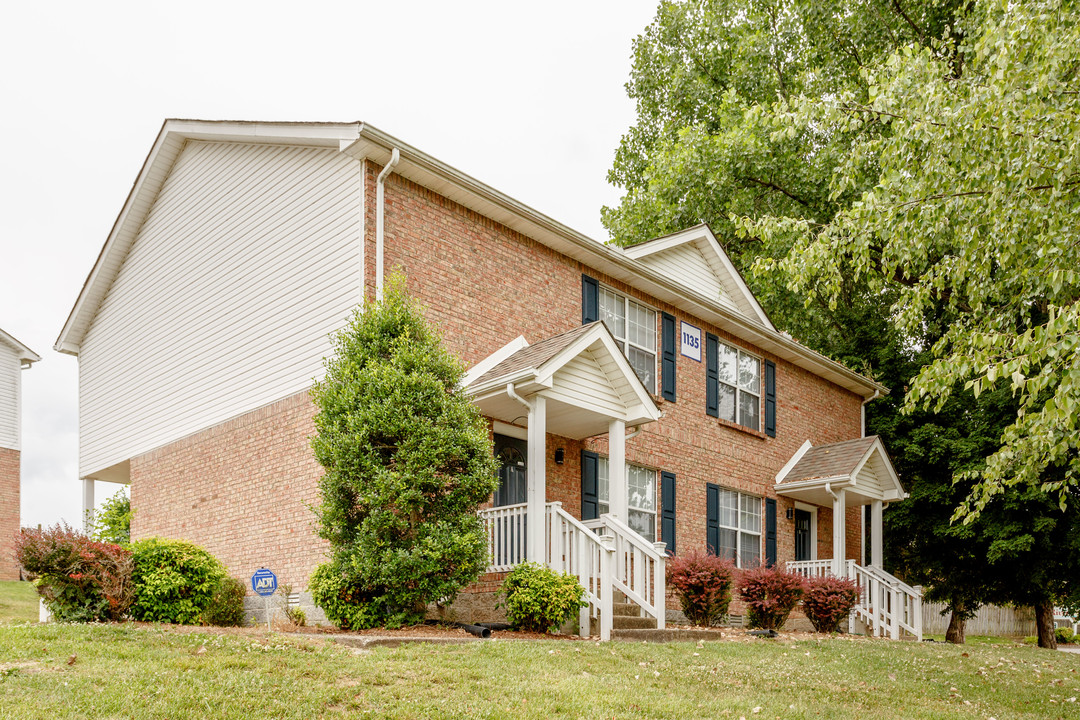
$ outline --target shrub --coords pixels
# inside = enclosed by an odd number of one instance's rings
[[[278,589],[281,600],[280,601],[282,611],[289,623],[298,627],[303,627],[306,623],[306,615],[301,608],[290,604],[290,597],[293,592],[292,584],[281,584]]]
[[[35,582],[38,593],[49,610],[58,621],[73,621],[77,622],[119,620],[127,613],[134,597],[132,553],[118,545],[93,541],[83,533],[62,524],[44,530],[23,528],[16,539],[15,550],[17,560]]]
[[[688,620],[695,625],[714,625],[727,613],[732,596],[734,569],[732,562],[710,554],[693,551],[685,555],[667,559],[666,574],[667,584],[675,593]]]
[[[246,588],[245,584],[233,577],[224,577],[217,583],[209,602],[202,614],[201,621],[207,625],[230,627],[241,626],[245,624],[245,608],[244,601],[246,594]]]
[[[476,511],[497,486],[497,471],[487,424],[461,388],[462,364],[443,347],[437,334],[407,295],[403,276],[395,275],[387,285],[383,301],[367,302],[335,338],[335,351],[326,362],[326,376],[311,389],[317,409],[312,449],[325,471],[319,482],[318,534],[329,542],[331,560],[345,585],[329,590],[335,604],[352,599],[365,605],[359,613],[339,612],[351,624],[377,622],[391,627],[420,621],[429,603],[452,598],[461,587],[477,579],[487,564],[487,537]],[[367,613],[377,614],[378,620],[366,620]]]
[[[1055,632],[1057,643],[1062,644],[1070,644],[1076,641],[1076,637],[1072,629],[1067,627],[1060,627],[1055,629]]]
[[[136,600],[130,609],[135,620],[184,624],[195,624],[201,622],[203,612],[208,608],[219,585],[227,575],[224,566],[208,552],[199,546],[184,541],[152,537],[135,542],[131,546],[134,556],[134,580]]]
[[[588,604],[584,599],[585,591],[574,576],[555,572],[547,567],[534,563],[524,563],[514,568],[506,577],[498,593],[503,599],[499,604],[506,609],[507,621],[516,630],[539,632],[555,632],[581,608]]]
[[[804,612],[817,632],[826,633],[835,632],[843,621],[848,618],[859,597],[859,586],[853,581],[832,576],[815,577],[809,581],[803,603]]]
[[[130,526],[132,515],[131,507],[126,488],[123,488],[103,503],[102,507],[92,513],[88,512],[88,519],[91,525],[90,534],[95,541],[114,543],[126,547],[130,542]]]
[[[318,565],[309,582],[309,588],[315,605],[322,609],[329,621],[342,629],[358,630],[373,627],[380,622],[380,614],[376,606],[377,602],[370,593],[364,592],[357,581],[344,571],[337,562],[332,561]]]
[[[775,630],[782,627],[790,614],[802,597],[806,589],[806,580],[800,575],[783,571],[776,567],[762,567],[743,571],[739,580],[739,594],[747,606],[750,627]]]

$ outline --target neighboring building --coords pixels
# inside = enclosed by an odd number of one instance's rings
[[[20,576],[18,565],[14,558],[13,540],[20,527],[21,437],[21,411],[22,405],[21,372],[40,360],[39,356],[9,334],[0,329],[0,580],[18,580]]]
[[[490,423],[503,469],[487,520],[492,533],[492,571],[502,571],[527,556],[589,576],[593,600],[613,594],[600,588],[598,558],[609,552],[586,525],[612,537],[625,575],[617,587],[663,621],[663,604],[643,586],[645,568],[658,560],[654,540],[678,551],[709,548],[745,564],[799,561],[804,572],[855,572],[879,562],[882,505],[904,496],[881,442],[863,436],[863,406],[886,388],[806,348],[774,327],[706,225],[625,249],[599,244],[367,124],[244,123],[167,120],[55,346],[80,358],[80,471],[92,506],[94,479],[132,484],[133,536],[180,536],[206,546],[242,578],[264,564],[278,570],[283,581],[302,588],[325,548],[310,531],[319,468],[309,448],[313,411],[307,391],[331,348],[328,334],[340,328],[363,296],[377,296],[390,269],[399,267],[447,344],[470,367],[466,388]],[[499,578],[495,574],[470,590],[488,592]],[[873,535],[871,557],[864,557],[864,535]]]

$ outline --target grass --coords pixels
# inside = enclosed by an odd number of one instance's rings
[[[794,641],[722,642],[666,645],[553,641],[491,641],[449,646],[423,645],[353,651],[318,638],[297,638],[251,630],[234,635],[133,625],[66,625],[9,624],[0,626],[0,717],[99,718],[257,717],[520,718],[548,717],[615,718],[947,718],[1076,718],[1080,710],[1080,672],[1080,656],[1019,646],[918,644],[844,637]]]
[[[0,581],[0,622],[25,621],[36,621],[38,617],[38,597],[32,584],[28,582],[10,581]]]

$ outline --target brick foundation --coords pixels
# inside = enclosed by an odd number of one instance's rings
[[[0,581],[15,580],[20,579],[19,567],[14,557],[14,539],[20,528],[20,451],[0,447]]]

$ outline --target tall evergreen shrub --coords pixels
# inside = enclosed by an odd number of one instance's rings
[[[441,344],[440,338],[407,295],[403,278],[396,276],[388,283],[383,301],[367,303],[335,338],[335,354],[326,361],[326,377],[311,390],[318,410],[312,450],[326,471],[320,482],[321,504],[316,508],[318,533],[330,543],[330,561],[312,576],[312,593],[333,620],[349,627],[405,624],[420,620],[427,603],[448,598],[479,576],[486,566],[486,537],[476,511],[495,489],[497,470],[486,423],[460,388],[464,368]]]

